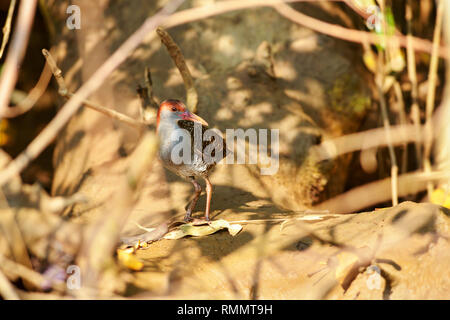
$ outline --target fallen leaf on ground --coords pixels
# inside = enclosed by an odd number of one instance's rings
[[[435,204],[440,205],[447,208],[450,208],[450,192],[443,190],[445,189],[439,188],[437,189],[435,189],[431,195],[431,202]]]
[[[130,269],[136,271],[141,271],[144,265],[142,261],[137,258],[134,254],[135,250],[132,246],[131,248],[121,249],[117,249],[117,253],[118,259],[124,266]]]
[[[204,225],[195,225],[191,223],[184,224],[179,226],[175,229],[166,234],[163,238],[166,239],[179,239],[189,235],[196,237],[209,235],[223,229],[228,229],[228,231],[233,237],[242,230],[242,226],[238,224],[231,224],[225,220],[216,220]]]

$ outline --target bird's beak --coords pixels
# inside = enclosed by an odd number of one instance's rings
[[[208,123],[203,119],[197,115],[192,113],[188,111],[185,111],[185,112],[181,114],[182,119],[187,120],[189,120],[195,122],[200,123],[205,126],[208,126]]]

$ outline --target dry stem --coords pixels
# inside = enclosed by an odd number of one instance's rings
[[[394,91],[396,98],[396,102],[399,115],[400,125],[407,125],[407,124],[404,101],[402,91],[399,82],[395,80],[393,85]],[[405,173],[407,171],[408,157],[408,151],[407,144],[405,141],[403,144],[403,149],[401,165],[401,173]]]
[[[0,118],[9,104],[11,94],[18,78],[18,71],[20,68],[21,63],[25,54],[26,48],[34,17],[36,4],[36,0],[30,0],[26,1],[21,1],[20,3],[16,26],[6,59],[0,78]]]
[[[142,122],[134,119],[128,116],[109,108],[102,106],[101,105],[87,100],[83,100],[82,104],[89,108],[97,111],[112,118],[123,122],[129,125],[135,127],[140,128],[145,124]],[[74,94],[68,91],[65,81],[62,75],[62,71],[59,69],[50,52],[43,48],[42,52],[47,61],[55,78],[57,82],[59,87],[58,91],[60,95],[68,99],[74,96]]]
[[[137,92],[140,98],[141,102],[141,106],[140,110],[141,120],[146,123],[150,123],[151,119],[151,115],[146,112],[152,110],[158,109],[159,105],[154,96],[153,89],[153,85],[151,77],[151,73],[149,67],[146,67],[144,72],[145,80],[145,86],[143,87],[139,85],[137,88]]]
[[[18,300],[20,299],[16,292],[15,292],[14,288],[8,279],[0,269],[0,295],[3,299],[8,300]]]
[[[16,0],[11,0],[10,5],[8,10],[7,19],[6,18],[5,24],[3,28],[3,37],[1,46],[0,51],[0,59],[2,58],[4,51],[4,50],[9,39],[9,38],[11,27],[12,18],[16,2]]]
[[[29,93],[26,98],[21,101],[15,106],[11,106],[5,109],[5,113],[2,116],[6,118],[13,118],[23,114],[29,111],[36,103],[45,91],[50,81],[52,73],[48,64],[49,63],[45,63],[43,70],[37,83],[33,89]]]
[[[171,57],[179,71],[183,79],[186,91],[186,103],[188,108],[191,112],[195,113],[197,112],[198,98],[198,94],[195,88],[193,79],[184,59],[182,52],[167,31],[166,31],[161,27],[157,28],[157,33],[161,39],[162,42],[166,47]]]
[[[380,106],[382,114],[383,120],[383,124],[385,131],[387,139],[388,148],[391,161],[391,175],[392,179],[391,182],[392,202],[393,206],[398,205],[398,180],[397,182],[398,169],[396,157],[394,149],[392,143],[392,137],[391,133],[388,113],[385,99],[383,89],[382,90],[383,84],[384,74],[384,70],[380,68],[380,73],[377,77],[376,84],[378,91],[380,102]],[[380,62],[383,56],[380,52]]]
[[[360,210],[389,200],[393,196],[389,190],[392,183],[392,178],[386,178],[354,188],[331,199],[325,201],[317,205],[314,209],[321,210],[327,209],[335,213],[354,213]],[[418,193],[426,189],[427,182],[432,180],[437,181],[450,178],[450,172],[437,172],[425,173],[417,171],[398,176],[398,196],[400,197]]]
[[[444,5],[442,0],[438,0],[437,14],[433,40],[433,47],[430,65],[428,81],[428,88],[426,104],[425,138],[424,149],[424,172],[431,172],[431,165],[430,158],[433,136],[431,125],[432,114],[434,109],[436,84],[439,58],[438,53],[440,43],[442,24],[444,10]],[[430,199],[433,191],[433,185],[430,181],[427,185],[428,198]]]
[[[407,63],[408,75],[411,82],[411,96],[412,100],[411,113],[411,117],[416,129],[415,135],[418,136],[420,135],[420,112],[418,102],[418,84],[416,70],[415,52],[414,52],[412,44],[412,0],[408,0],[406,4],[406,11],[405,16],[407,24]],[[419,167],[422,167],[422,154],[421,145],[418,141],[415,143],[416,157],[419,163]]]
[[[323,141],[320,145],[314,146],[310,149],[315,155],[315,160],[320,161],[333,158],[343,154],[357,151],[370,149],[378,147],[385,147],[389,145],[389,143],[393,145],[398,145],[409,142],[421,142],[423,139],[423,135],[415,136],[416,129],[414,125],[398,125],[390,127],[391,134],[389,140],[384,128],[378,128],[351,134]],[[422,127],[420,131],[422,133]]]
[[[366,43],[377,44],[385,42],[398,42],[399,46],[406,47],[407,45],[406,37],[403,36],[393,35],[388,38],[384,36],[362,31],[355,30],[324,22],[320,20],[311,17],[295,10],[289,6],[283,3],[278,5],[272,5],[280,14],[288,19],[313,30],[342,40],[360,43]],[[426,40],[412,37],[412,47],[417,51],[431,53],[431,42]],[[439,56],[448,59],[450,58],[447,48],[438,46],[436,50]]]

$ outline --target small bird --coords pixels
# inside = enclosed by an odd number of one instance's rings
[[[193,220],[191,215],[196,205],[202,191],[201,185],[196,180],[196,178],[203,178],[206,183],[206,206],[204,220],[210,221],[210,210],[212,194],[212,185],[208,177],[208,175],[217,162],[227,155],[227,150],[222,137],[214,137],[204,142],[203,135],[208,128],[208,123],[196,114],[190,112],[182,102],[178,100],[170,99],[164,101],[160,104],[157,116],[157,125],[156,129],[160,140],[159,155],[165,167],[184,179],[188,180],[194,185],[194,193],[190,202],[187,206],[186,212],[184,220],[188,222]],[[174,161],[173,156],[174,148],[180,148],[179,144],[190,144],[186,146],[190,152],[189,159],[192,159],[187,163]],[[210,156],[214,157],[216,151],[219,151],[219,158],[207,161],[204,155],[205,148],[212,143],[220,140],[219,147],[212,152]],[[190,142],[188,139],[180,141],[175,133],[180,129],[185,129],[190,137]],[[197,125],[202,129],[198,131],[201,135],[201,143],[199,144],[194,141],[195,129]]]

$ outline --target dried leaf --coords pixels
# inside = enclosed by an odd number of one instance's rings
[[[242,230],[242,226],[238,224],[231,224],[225,220],[216,220],[204,225],[196,225],[189,223],[181,225],[174,230],[166,234],[163,238],[166,239],[178,239],[182,238],[186,236],[192,236],[196,237],[209,235],[223,229],[228,229],[228,231],[233,237]]]
[[[445,190],[441,188],[437,188],[439,189],[435,189],[431,195],[431,202],[435,204],[440,205],[447,208],[450,208],[450,192]]]
[[[368,50],[366,50],[366,51],[363,55],[363,59],[364,63],[369,70],[374,73],[376,73],[376,58],[372,51]]]
[[[124,266],[130,269],[136,271],[141,271],[144,265],[142,261],[137,258],[134,254],[135,250],[132,246],[131,248],[123,249],[117,249],[117,253],[118,259]]]

